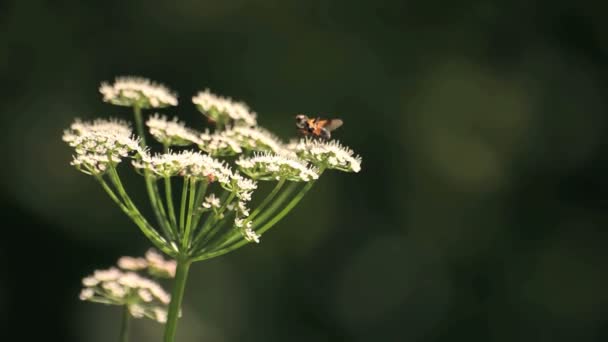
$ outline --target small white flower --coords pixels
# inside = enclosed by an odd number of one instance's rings
[[[82,284],[87,287],[91,287],[96,285],[100,282],[97,278],[93,276],[89,276],[82,279]]]
[[[235,125],[241,125],[252,126],[256,125],[256,113],[250,110],[248,106],[242,102],[236,102],[229,98],[215,95],[207,89],[200,92],[192,98],[192,102],[197,106],[198,110],[214,122],[218,122],[224,125],[234,122]]]
[[[204,203],[201,205],[205,208],[209,209],[213,207],[214,208],[220,208],[221,204],[220,201],[221,200],[214,195],[216,194],[212,194],[206,197],[205,198]]]
[[[319,168],[335,169],[347,172],[359,172],[361,169],[361,156],[355,156],[353,151],[334,140],[330,141],[325,141],[306,138],[299,141],[295,141],[289,144],[288,148],[295,152],[300,158],[309,162]]]
[[[159,323],[166,323],[168,315],[166,310],[162,308],[156,307],[158,308],[154,308],[154,312],[156,319]]]
[[[151,302],[154,298],[148,289],[142,288],[138,290],[138,296],[145,302]]]
[[[136,304],[130,304],[132,305],[128,305],[129,311],[133,317],[137,318],[141,318],[144,317],[145,313],[145,310],[143,306]]]
[[[260,242],[260,238],[261,236],[259,235],[249,227],[245,228],[247,229],[242,230],[243,237],[248,241],[252,241],[258,243]]]
[[[266,130],[260,127],[234,127],[226,131],[222,132],[222,134],[234,140],[245,150],[263,152],[272,152],[280,154],[285,152],[286,148],[280,139]]]
[[[261,180],[276,180],[285,179],[291,181],[303,181],[305,182],[318,179],[317,171],[307,166],[306,162],[297,159],[269,153],[259,154],[252,157],[239,159],[236,162],[242,172],[254,179]]]
[[[207,130],[207,132],[201,134],[198,138],[198,147],[202,150],[208,153],[212,156],[231,156],[237,154],[242,153],[242,150],[238,142],[222,133],[210,134]]]
[[[120,272],[117,268],[113,267],[112,268],[105,270],[96,270],[92,276],[98,280],[98,282],[103,282],[114,281],[116,280],[122,276],[122,272]]]
[[[178,102],[176,94],[171,91],[165,86],[140,77],[117,77],[114,83],[110,84],[103,82],[98,90],[103,96],[103,101],[111,103],[116,105],[133,107],[137,106],[141,108],[161,108],[171,106],[176,106]]]
[[[117,263],[120,268],[124,270],[135,271],[141,270],[147,268],[148,264],[146,260],[142,258],[137,258],[125,256],[119,259]]]
[[[175,277],[176,267],[176,260],[165,260],[162,255],[158,253],[155,250],[151,249],[146,252],[145,257],[148,264],[149,269],[148,271],[152,274],[156,276],[160,276],[164,277],[171,278]]]
[[[166,117],[159,114],[156,114],[150,117],[146,123],[149,128],[151,135],[162,144],[168,146],[186,146],[200,143],[198,136],[198,133],[193,130],[186,127],[185,123],[181,122],[176,118],[170,121]]]
[[[86,289],[82,289],[79,296],[79,299],[84,301],[86,300],[90,300],[92,297],[93,299],[94,293],[95,293],[93,289],[89,288],[84,288]]]

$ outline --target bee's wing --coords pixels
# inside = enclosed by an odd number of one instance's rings
[[[343,121],[340,119],[330,119],[326,120],[321,120],[319,123],[322,127],[329,131],[332,131],[338,128],[343,125]]]

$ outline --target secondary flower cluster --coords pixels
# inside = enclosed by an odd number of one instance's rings
[[[102,119],[91,122],[83,122],[78,120],[73,123],[68,130],[64,131],[63,140],[73,147],[76,154],[73,156],[73,160],[71,164],[81,171],[85,173],[94,175],[104,173],[110,165],[116,166],[124,157],[128,156],[131,152],[139,150],[139,142],[137,138],[133,136],[132,132],[128,124],[124,121],[112,120],[100,120]]]
[[[126,306],[132,316],[136,318],[146,317],[164,323],[167,319],[167,306],[171,299],[169,294],[156,282],[135,272],[146,271],[151,275],[158,277],[171,278],[175,276],[175,262],[166,260],[159,254],[150,249],[144,258],[122,257],[118,260],[118,268],[114,267],[104,270],[97,270],[91,275],[86,277],[82,280],[83,288],[78,296],[81,300],[111,305]]]

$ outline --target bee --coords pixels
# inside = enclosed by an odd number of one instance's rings
[[[301,114],[296,116],[296,126],[301,134],[307,136],[311,136],[321,138],[326,140],[331,138],[331,131],[332,131],[342,126],[343,122],[341,119],[322,119],[318,117],[312,119],[305,115]]]

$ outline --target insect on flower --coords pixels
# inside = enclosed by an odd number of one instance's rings
[[[301,114],[296,116],[296,126],[301,134],[305,136],[311,136],[321,138],[327,140],[331,138],[331,131],[332,131],[342,126],[343,122],[341,119],[322,119],[318,117],[312,119],[305,115]]]

